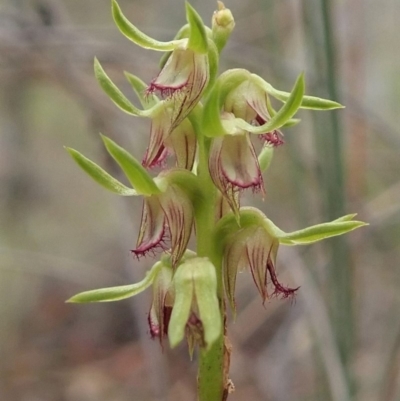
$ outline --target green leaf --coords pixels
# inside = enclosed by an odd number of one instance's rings
[[[175,298],[168,329],[168,336],[171,348],[176,347],[183,339],[185,335],[185,330],[186,324],[189,318],[192,304],[194,287],[193,289],[193,281],[191,275],[188,276],[187,271],[185,268],[185,262],[178,267],[174,277]]]
[[[107,189],[113,192],[123,196],[131,196],[138,195],[134,189],[127,187],[123,184],[114,178],[104,170],[92,161],[84,156],[79,152],[71,148],[66,147],[66,149],[79,166],[98,183]]]
[[[299,245],[310,244],[328,238],[344,234],[360,227],[368,225],[369,224],[359,221],[337,220],[332,222],[320,224],[290,233],[286,233],[278,237],[281,244],[288,245]],[[346,218],[349,216],[343,216]]]
[[[103,141],[107,150],[109,153],[119,165],[132,185],[134,187],[138,194],[148,196],[159,193],[160,191],[153,179],[141,164],[129,153],[110,139],[103,135],[101,135]]]
[[[188,2],[186,2],[186,17],[188,22],[190,26],[190,32],[188,46],[191,49],[199,53],[207,53],[208,49],[208,42],[206,30],[203,22],[200,16]]]
[[[132,24],[123,14],[117,2],[114,0],[112,2],[112,14],[115,22],[121,33],[136,44],[143,48],[160,51],[169,51],[174,49],[178,44],[182,42],[181,40],[176,40],[165,42],[158,41],[150,37],[143,33]]]
[[[261,134],[272,131],[281,127],[287,123],[294,115],[300,107],[304,93],[305,87],[304,79],[304,75],[300,74],[296,81],[292,91],[286,102],[276,114],[266,123],[260,126],[256,127],[248,123],[241,119],[236,119],[235,124],[240,128],[250,132],[254,134]]]
[[[136,116],[147,116],[147,114],[135,107],[125,96],[119,89],[111,80],[105,72],[98,60],[95,57],[94,62],[94,70],[96,78],[102,88],[114,103],[121,109],[127,113]]]
[[[162,266],[162,262],[157,262],[146,274],[145,278],[136,284],[105,288],[82,292],[72,297],[65,302],[74,303],[108,302],[116,301],[128,298],[136,295],[142,292],[150,286]]]

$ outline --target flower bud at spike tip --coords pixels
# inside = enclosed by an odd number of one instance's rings
[[[235,22],[232,14],[230,10],[226,8],[222,2],[218,0],[218,10],[214,12],[212,19],[212,28],[213,38],[220,53],[222,49],[223,49],[233,30],[235,26]]]

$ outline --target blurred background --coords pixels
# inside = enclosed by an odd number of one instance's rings
[[[340,101],[347,108],[332,112],[301,112],[302,124],[285,130],[285,146],[278,148],[266,177],[267,198],[263,204],[257,195],[248,194],[245,203],[258,205],[278,226],[288,231],[356,212],[371,225],[341,238],[302,248],[281,248],[278,259],[279,279],[291,286],[301,286],[295,301],[271,299],[264,307],[248,273],[238,276],[238,318],[229,325],[233,349],[231,376],[236,388],[229,400],[304,401],[400,401],[400,278],[398,262],[400,258],[399,103],[400,96],[399,1],[349,0],[225,0],[236,18],[236,27],[222,58],[221,69],[236,67],[248,68],[282,90],[290,90],[299,71],[306,71],[307,93]],[[116,174],[120,174],[104,153],[98,133],[109,135],[141,158],[148,143],[149,121],[131,118],[117,109],[100,89],[93,76],[93,59],[96,55],[115,82],[129,94],[122,70],[130,71],[148,82],[157,75],[159,54],[139,49],[122,36],[112,22],[109,0],[1,0],[0,5],[0,395],[1,401],[141,401],[194,400],[196,364],[190,360],[185,345],[171,351],[150,339],[147,322],[151,290],[135,298],[111,304],[85,305],[64,304],[65,299],[83,290],[138,281],[155,259],[134,260],[129,253],[136,241],[141,210],[141,200],[122,199],[102,189],[81,172],[62,147],[71,145]],[[120,5],[131,21],[151,36],[168,41],[185,22],[184,1],[120,0]],[[190,1],[208,24],[216,5],[214,1],[194,0]]]

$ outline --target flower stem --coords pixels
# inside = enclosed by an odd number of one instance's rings
[[[198,131],[199,158],[198,167],[198,177],[203,195],[204,203],[199,209],[196,219],[197,243],[197,252],[198,256],[207,257],[213,262],[217,270],[218,286],[218,296],[220,303],[221,318],[225,327],[225,310],[223,296],[221,266],[220,261],[213,260],[212,250],[213,246],[211,233],[215,224],[216,189],[210,177],[208,166],[208,146],[207,139]],[[228,366],[226,356],[227,354],[224,342],[224,334],[225,328],[222,333],[209,350],[201,349],[198,370],[198,401],[221,401],[225,399]]]

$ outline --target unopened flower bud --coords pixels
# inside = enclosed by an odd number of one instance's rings
[[[213,38],[216,44],[219,51],[221,51],[225,45],[229,37],[235,26],[235,22],[232,14],[230,10],[226,8],[222,2],[218,0],[218,10],[214,12],[212,19],[212,26]]]

